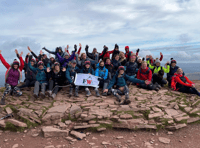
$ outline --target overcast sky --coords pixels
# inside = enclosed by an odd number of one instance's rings
[[[64,0],[66,1],[54,0],[0,0],[0,49],[2,50],[2,54],[10,64],[15,57],[14,50],[16,48],[20,51],[24,51],[24,55],[28,52],[27,48],[28,44],[32,50],[38,53],[43,46],[54,51],[56,46],[66,47],[68,43],[72,48],[74,44],[82,43],[84,47],[87,43],[92,51],[95,46],[100,51],[102,51],[103,45],[107,45],[111,51],[116,43],[120,46],[120,50],[124,51],[124,46],[129,45],[131,50],[135,51],[137,48],[141,48],[140,56],[144,56],[147,54],[152,54],[158,58],[160,51],[163,52],[165,62],[172,57],[181,62],[200,62],[200,31],[199,27],[200,17],[200,0],[113,0]],[[2,69],[2,64],[0,64],[0,68]]]

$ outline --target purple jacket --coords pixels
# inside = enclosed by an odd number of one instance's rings
[[[17,86],[18,84],[18,82],[20,78],[20,72],[17,70],[15,70],[11,68],[8,72],[6,82],[7,83],[13,86]]]
[[[67,59],[64,58],[59,55],[59,53],[57,53],[57,55],[58,59],[62,66],[62,67],[66,67],[67,63],[72,60],[73,60],[75,56],[75,52],[73,52],[73,54]]]

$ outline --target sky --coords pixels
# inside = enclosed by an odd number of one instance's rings
[[[100,53],[103,49],[103,45],[107,45],[109,50],[113,50],[115,44],[118,43],[120,51],[124,51],[124,48],[127,44],[134,53],[139,47],[141,56],[152,54],[155,58],[159,56],[161,51],[164,55],[163,63],[168,62],[172,57],[181,63],[187,62],[196,63],[200,62],[200,31],[199,27],[200,17],[200,0],[124,0],[64,0],[66,1],[58,0],[8,0],[0,0],[0,50],[2,50],[2,54],[10,64],[16,57],[14,51],[16,49],[24,52],[24,56],[28,53],[27,46],[29,46],[37,55],[44,45],[48,49],[54,51],[56,47],[60,46],[64,49],[68,44],[71,50],[73,49],[73,45],[81,43],[83,47],[83,52],[86,44],[88,43],[90,52],[95,46]],[[0,70],[5,70],[2,64],[0,64]]]

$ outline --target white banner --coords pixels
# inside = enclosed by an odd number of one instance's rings
[[[75,85],[81,86],[96,87],[100,87],[98,86],[99,84],[98,77],[90,74],[77,73],[79,74],[76,74],[74,84],[75,82]]]

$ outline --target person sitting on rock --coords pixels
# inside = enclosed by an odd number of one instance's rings
[[[121,96],[119,96],[125,94],[125,100],[120,104],[124,105],[122,104],[128,104],[130,103],[129,96],[129,89],[126,83],[127,80],[131,81],[130,82],[142,84],[149,84],[149,81],[145,81],[137,79],[133,76],[129,76],[126,74],[125,73],[125,68],[122,66],[121,65],[118,69],[118,70],[110,82],[107,88],[107,89],[104,90],[105,93],[114,86],[115,83],[116,85],[116,89],[112,89],[112,92],[115,97],[116,97],[118,102],[121,102]]]
[[[168,74],[167,72],[167,77],[168,85],[169,89],[171,87],[171,83],[172,77],[174,74],[178,69],[179,67],[175,64],[177,64],[176,60],[175,60],[172,58],[171,57],[170,70]]]
[[[56,62],[55,61],[53,68],[50,70],[51,69],[47,68],[47,77],[49,81],[49,90],[47,92],[49,96],[53,99],[55,98],[57,94],[61,89],[62,88],[58,86],[62,86],[64,84],[65,80],[65,75],[66,69],[64,66],[61,71],[60,67],[60,63]]]
[[[93,68],[92,69],[90,61],[85,61],[84,67],[80,70],[80,73],[89,74],[94,75],[95,74]],[[85,87],[86,95],[87,97],[91,96],[91,93],[88,87]]]
[[[183,74],[183,70],[180,68],[179,67],[177,71],[172,78],[171,85],[172,89],[175,91],[177,91],[185,93],[195,94],[199,96],[200,96],[200,95],[199,91],[195,88],[195,84],[191,81],[185,76]]]
[[[136,55],[133,53],[132,52],[130,58],[129,62],[127,62],[125,66],[126,68],[126,74],[129,76],[135,76],[137,74],[138,68],[137,69],[138,65],[136,61]],[[128,86],[130,83],[130,81],[127,81]]]
[[[36,100],[38,97],[39,92],[40,88],[41,85],[41,98],[45,98],[45,92],[47,84],[47,72],[49,69],[50,71],[50,67],[49,66],[47,71],[47,69],[44,65],[45,64],[41,61],[40,60],[37,64],[38,67],[36,68],[32,66],[30,62],[29,61],[28,65],[31,71],[32,70],[36,75],[36,80],[34,88],[34,93],[33,95]]]
[[[154,73],[152,78],[153,80],[153,84],[154,84],[160,89],[162,86],[163,88],[166,83],[167,85],[167,81],[163,78],[164,74],[164,69],[163,71],[162,69],[157,72],[159,73]]]
[[[140,69],[138,71],[137,75],[137,79],[147,81],[149,81],[150,84],[146,85],[148,84],[137,84],[138,86],[144,89],[153,90],[159,91],[158,90],[160,89],[155,85],[153,85],[152,81],[151,83],[152,75],[152,70],[151,72],[150,68],[147,67],[147,63],[146,61],[142,61]]]
[[[95,72],[95,76],[100,77],[98,78],[99,82],[99,86],[102,87],[103,87],[103,91],[107,88],[109,80],[108,79],[108,69],[105,68],[104,61],[102,61],[104,60],[100,61],[98,65],[100,65],[96,68]],[[99,88],[95,88],[97,98],[98,97],[100,96],[98,89]],[[104,92],[102,95],[106,96],[108,94]]]
[[[120,52],[119,56],[120,56],[119,62],[120,62],[122,66],[126,66],[125,65],[127,62],[127,60],[125,56],[124,52]]]
[[[75,97],[78,97],[79,95],[78,96],[79,86],[75,86],[74,82],[76,73],[79,73],[80,71],[80,69],[75,65],[77,65],[76,60],[72,60],[71,62],[71,66],[68,67],[66,71],[66,78],[69,83],[70,85],[71,83],[69,95],[71,98],[73,91],[74,86],[75,88]]]
[[[24,63],[22,57],[23,52],[21,52],[20,56],[19,54],[20,63],[15,59],[11,65],[8,64],[3,57],[1,53],[1,49],[0,52],[0,59],[2,63],[6,68],[7,70],[5,76],[5,86],[6,90],[5,90],[1,99],[0,105],[5,105],[5,98],[7,94],[12,93],[10,94],[15,94],[17,96],[21,96],[22,94],[22,93],[18,87],[17,86],[19,81],[20,83],[20,80],[22,76],[22,74],[21,73],[24,67]]]
[[[155,73],[159,73],[157,72],[160,71],[162,69],[165,73],[169,73],[170,69],[169,62],[168,62],[165,64],[166,68],[161,66],[160,60],[158,59],[157,58],[155,62],[156,66],[152,66],[150,63],[150,60],[147,61],[147,63],[149,66],[149,68],[151,68],[153,74]]]

